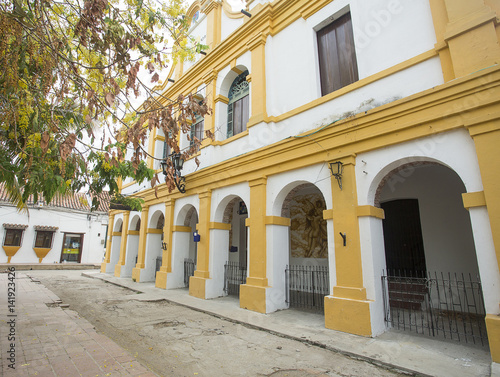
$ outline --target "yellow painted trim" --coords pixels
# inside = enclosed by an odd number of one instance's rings
[[[155,141],[160,141],[164,142],[165,141],[165,137],[161,135],[156,135],[154,138]]]
[[[193,296],[198,298],[205,299],[206,295],[205,292],[206,282],[206,278],[202,277],[196,276],[196,272],[195,270],[195,275],[190,277],[189,282],[189,295]]]
[[[344,332],[368,337],[372,335],[371,324],[370,305],[370,301],[364,300],[356,300],[329,296],[325,296],[324,300],[325,320],[325,327],[331,329]]]
[[[129,230],[127,233],[127,235],[139,235],[140,233],[140,231],[133,230]]]
[[[228,18],[233,19],[240,19],[244,17],[245,17],[241,12],[237,11],[233,11],[231,5],[227,3],[227,1],[226,0],[222,0],[222,6],[224,13]]]
[[[8,258],[8,262],[6,263],[10,263],[11,258],[14,256],[21,247],[22,246],[2,246],[5,253]]]
[[[246,282],[247,286],[248,285],[260,287],[268,287],[268,280],[267,278],[255,277],[248,276]]]
[[[163,230],[161,229],[151,228],[147,228],[147,229],[146,233],[151,234],[162,234],[163,232]]]
[[[362,206],[358,206],[357,209],[357,216],[360,217],[373,217],[381,219],[385,218],[384,210],[381,208],[376,207],[369,205],[366,205]]]
[[[484,190],[479,192],[462,193],[463,204],[465,209],[469,210],[469,208],[476,207],[486,206],[486,201],[484,193]]]
[[[266,216],[265,219],[265,224],[268,225],[272,225],[289,226],[287,227],[291,226],[291,220],[290,218],[275,216]]]
[[[120,238],[122,234],[121,233],[121,232],[112,232],[112,236],[120,236]]]
[[[39,260],[39,263],[43,262],[42,261],[51,250],[51,248],[45,248],[33,247],[33,249],[35,252]]]
[[[231,224],[226,223],[214,222],[210,222],[209,224],[209,228],[212,229],[229,230],[231,230]]]
[[[266,313],[266,286],[258,286],[250,285],[247,280],[247,283],[240,285],[240,308],[250,310],[261,313]]]
[[[500,316],[493,314],[487,314],[485,319],[487,330],[489,344],[492,361],[496,363],[500,363]]]
[[[229,143],[243,137],[248,136],[249,131],[247,130],[246,130],[242,132],[229,138],[222,141],[216,141],[212,142],[212,146],[213,145],[221,146]]]
[[[227,104],[229,103],[229,99],[227,97],[220,94],[219,94],[214,98],[214,101],[215,103],[220,102],[224,102],[222,103]]]
[[[468,129],[471,136],[475,136],[486,133],[495,131],[500,130],[500,111],[495,112],[489,112],[478,117],[466,120],[464,123],[465,127]]]
[[[333,209],[327,209],[329,210],[324,210],[323,213],[323,219],[325,220],[329,220],[333,219]]]
[[[121,187],[121,191],[122,190],[135,184],[136,184],[136,181],[135,180],[129,183],[125,184],[124,183]]]
[[[366,300],[367,296],[366,292],[366,288],[344,287],[339,286],[335,286],[334,288],[333,286],[333,296],[340,298],[344,298],[358,300]]]
[[[480,26],[490,22],[494,22],[496,19],[496,14],[487,7],[485,7],[479,11],[472,14],[467,18],[461,19],[453,23],[449,24],[447,29],[443,37],[445,41],[454,38]]]
[[[186,232],[190,233],[192,232],[192,228],[187,226],[173,226],[172,232]]]

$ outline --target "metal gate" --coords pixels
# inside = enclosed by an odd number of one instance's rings
[[[328,266],[317,266],[287,265],[286,270],[286,302],[292,307],[307,309],[320,312],[324,312],[324,297],[329,294],[329,273]]]
[[[160,269],[162,264],[162,257],[158,257],[156,258],[155,273],[155,278],[157,273],[157,272],[161,270]]]
[[[227,295],[235,295],[239,296],[240,285],[246,283],[247,271],[247,267],[237,262],[229,262],[229,261],[225,263],[224,270],[224,290]]]
[[[485,312],[480,279],[473,279],[470,275],[445,273],[412,273],[389,271],[389,273],[383,273],[382,280],[386,323],[393,328],[445,339],[451,339],[461,342],[479,344],[483,346],[488,345],[485,321]]]
[[[184,285],[185,287],[189,287],[189,281],[190,277],[194,275],[195,268],[195,264],[193,260],[191,259],[186,259],[188,258],[184,259]]]

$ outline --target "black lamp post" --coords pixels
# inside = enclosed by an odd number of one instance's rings
[[[341,161],[337,161],[329,164],[329,167],[332,173],[332,174],[336,179],[338,183],[340,190],[342,190],[342,178],[343,168],[343,164]]]
[[[171,161],[174,168],[174,181],[176,186],[181,193],[186,193],[185,186],[185,178],[181,174],[181,169],[182,171],[184,161],[180,153],[173,152],[169,157]],[[168,175],[167,170],[168,164],[165,158],[161,163],[162,170],[164,175]]]

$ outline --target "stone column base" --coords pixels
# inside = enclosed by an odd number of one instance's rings
[[[500,363],[500,316],[492,314],[487,314],[485,319],[490,350],[492,361],[496,363]]]
[[[331,296],[325,296],[324,301],[325,325],[326,328],[340,331],[357,335],[367,336],[371,336],[372,334],[370,311],[370,305],[371,301],[346,298],[342,298]]]
[[[163,289],[166,289],[167,281],[167,273],[166,271],[162,271],[163,267],[156,274],[155,287]]]
[[[102,262],[101,265],[100,272],[102,273],[106,273],[106,268],[108,263],[106,262]]]
[[[134,267],[132,271],[132,280],[136,282],[140,282],[141,270],[143,269],[141,268]]]
[[[266,289],[270,287],[250,285],[248,284],[240,285],[240,307],[242,308],[261,313],[266,313]]]
[[[203,277],[193,276],[191,276],[189,280],[189,295],[199,298],[204,299],[206,298],[206,283],[208,279]]]
[[[115,264],[114,276],[117,277],[121,277],[121,269],[122,265],[121,264],[117,264],[116,266]]]

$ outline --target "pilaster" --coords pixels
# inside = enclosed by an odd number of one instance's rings
[[[200,240],[197,246],[197,268],[193,276],[190,277],[189,286],[189,294],[195,297],[206,299],[206,280],[210,278],[209,268],[210,222],[211,198],[211,190],[199,194],[199,218],[197,230],[200,235]]]
[[[163,242],[166,242],[167,247],[162,253],[162,265],[156,275],[155,286],[158,288],[166,289],[167,281],[167,275],[171,270],[172,241],[173,227],[175,204],[175,200],[170,199],[165,202],[165,208],[164,219],[165,219],[163,231],[164,237]]]
[[[112,241],[112,237],[114,224],[115,214],[113,213],[109,215],[107,234],[106,250],[105,257],[105,258],[101,265],[101,273],[105,273],[106,271],[106,265],[110,263],[111,249]]]
[[[267,36],[269,34],[261,32],[252,38],[247,44],[247,46],[251,52],[251,73],[248,78],[248,81],[251,82],[251,115],[248,122],[247,127],[248,128],[263,121],[267,121],[268,118],[266,106],[266,77],[265,68],[266,64],[265,57],[265,47]]]
[[[246,224],[249,228],[249,249],[248,276],[245,284],[240,286],[240,307],[259,312],[266,313],[266,288],[268,288],[267,269],[266,209],[266,200],[267,178],[260,178],[249,182],[250,190],[250,217],[246,219]]]
[[[121,235],[120,254],[119,259],[116,265],[115,264],[115,269],[114,276],[119,277],[121,276],[121,266],[125,265],[126,257],[126,252],[128,236],[129,219],[130,215],[130,211],[125,211],[123,215],[123,223]]]
[[[141,214],[141,225],[139,235],[138,258],[136,266],[132,271],[132,279],[136,281],[136,282],[140,282],[140,278],[141,270],[145,268],[145,260],[146,246],[147,234],[148,222],[149,206],[143,206]]]

